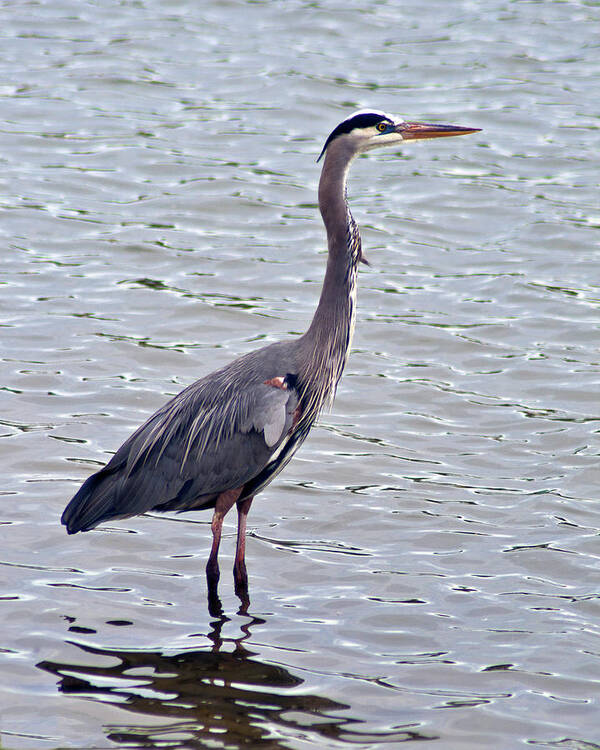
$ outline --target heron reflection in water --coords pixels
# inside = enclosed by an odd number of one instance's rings
[[[297,738],[303,744],[330,747],[334,744],[366,747],[371,745],[374,735],[371,723],[350,714],[351,704],[338,701],[339,685],[331,698],[299,668],[280,659],[276,665],[256,644],[257,634],[266,621],[253,616],[240,625],[241,635],[235,638],[221,636],[221,630],[229,618],[223,617],[210,622],[212,630],[204,635],[195,633],[193,643],[204,642],[200,648],[165,649],[121,648],[91,645],[96,630],[88,628],[84,643],[78,640],[79,626],[70,625],[66,649],[58,649],[52,659],[37,662],[39,669],[56,677],[58,690],[66,696],[107,704],[99,716],[108,721],[100,728],[95,711],[73,709],[62,716],[64,722],[80,722],[86,738],[95,732],[104,732],[107,739],[119,747],[191,750],[218,747],[286,749],[290,747],[290,738]],[[389,743],[437,739],[420,733],[417,726],[381,729],[375,736],[382,742]],[[130,621],[118,621],[119,627],[136,625]],[[100,637],[108,635],[105,625]]]
[[[360,235],[346,199],[346,183],[349,166],[358,155],[382,147],[397,146],[407,141],[463,135],[479,131],[475,128],[411,122],[378,111],[362,110],[342,121],[329,135],[319,158],[324,158],[319,187],[319,207],[327,233],[328,257],[322,292],[312,321],[304,335],[251,352],[195,382],[165,404],[125,441],[105,467],[88,478],[67,506],[61,518],[69,534],[90,530],[104,521],[134,516],[149,511],[188,511],[214,508],[212,523],[212,546],[206,568],[209,598],[216,598],[219,576],[218,553],[224,517],[233,506],[237,506],[238,526],[234,570],[235,591],[244,603],[248,601],[245,555],[246,518],[254,496],[268,485],[287,464],[304,441],[323,406],[332,401],[348,355],[354,329],[357,269],[363,258]]]

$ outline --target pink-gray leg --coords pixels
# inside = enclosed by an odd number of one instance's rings
[[[206,567],[206,574],[209,592],[215,594],[220,575],[218,560],[218,554],[223,522],[224,517],[231,508],[236,502],[241,492],[241,488],[237,488],[221,493],[218,497],[215,505],[215,509],[211,525],[213,540],[211,550]]]
[[[238,524],[236,550],[234,565],[234,578],[235,590],[238,595],[245,593],[247,596],[248,581],[245,560],[246,524],[247,516],[252,503],[253,497],[250,497],[237,502],[238,520]]]

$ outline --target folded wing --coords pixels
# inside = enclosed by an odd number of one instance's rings
[[[293,383],[294,377],[284,374],[263,380],[254,377],[251,383],[237,384],[235,378],[208,378],[191,385],[162,407],[122,445],[106,466],[86,481],[64,511],[62,519],[69,533],[88,530],[105,520],[132,516],[151,510],[187,510],[212,507],[221,492],[242,486],[258,475],[290,437],[298,405],[298,395]]]

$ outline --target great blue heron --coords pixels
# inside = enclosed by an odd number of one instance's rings
[[[209,591],[215,593],[219,577],[218,552],[224,516],[237,504],[238,526],[234,571],[235,591],[242,596],[248,590],[245,557],[246,518],[254,497],[285,467],[304,440],[324,404],[332,401],[348,355],[354,327],[357,267],[363,259],[359,232],[346,200],[346,179],[350,164],[361,153],[384,146],[394,146],[411,140],[456,136],[479,131],[475,128],[410,122],[378,111],[360,110],[341,122],[330,134],[318,159],[325,157],[319,184],[319,205],[328,238],[328,261],[319,303],[307,332],[292,340],[275,343],[245,355],[185,388],[156,412],[124,442],[105,467],[87,479],[63,512],[62,521],[70,534],[91,529],[104,521],[132,516],[149,511],[186,511],[215,508],[211,526],[213,539],[206,569]]]

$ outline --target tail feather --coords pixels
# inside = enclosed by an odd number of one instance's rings
[[[66,526],[68,534],[73,534],[82,531],[90,530],[103,521],[117,516],[114,511],[115,505],[115,500],[118,495],[118,486],[120,482],[119,473],[105,468],[89,477],[83,484],[64,510],[61,519],[62,524]]]

